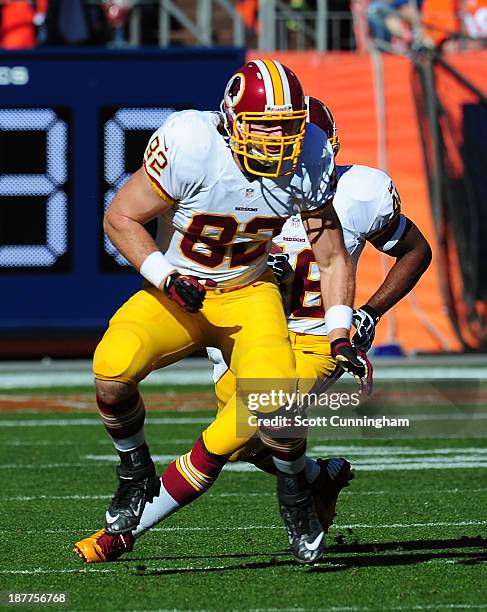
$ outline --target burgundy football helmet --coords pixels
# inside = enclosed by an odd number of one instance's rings
[[[310,96],[305,96],[305,103],[307,110],[307,121],[316,125],[322,129],[325,133],[332,146],[335,157],[338,153],[340,148],[340,141],[337,132],[335,121],[330,109],[322,102],[318,99]]]
[[[288,68],[274,60],[264,59],[249,62],[233,74],[226,86],[221,108],[225,114],[230,140],[230,148],[242,157],[244,167],[248,172],[260,176],[275,177],[294,173],[303,145],[307,116],[301,84],[295,74]],[[255,124],[262,126],[274,126],[278,123],[282,129],[279,137],[256,129]],[[249,159],[258,162],[249,164]]]

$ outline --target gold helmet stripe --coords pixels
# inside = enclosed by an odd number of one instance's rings
[[[290,90],[289,81],[285,71],[281,63],[277,61],[273,61],[277,68],[281,77],[281,81],[283,86],[284,98],[284,104],[288,105],[292,105],[291,93]],[[292,109],[295,111],[300,109]]]
[[[267,68],[269,72],[272,81],[272,85],[274,93],[274,105],[281,106],[285,104],[283,81],[282,82],[281,74],[276,64],[278,63],[271,60],[265,59],[263,61]]]

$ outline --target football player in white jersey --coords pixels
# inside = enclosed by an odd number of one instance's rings
[[[356,264],[367,241],[397,259],[384,282],[363,307],[355,311],[354,318],[357,330],[352,340],[366,352],[373,341],[375,325],[383,314],[411,290],[427,267],[432,256],[429,245],[415,225],[401,213],[399,197],[390,178],[379,170],[362,166],[338,166],[339,180],[334,204],[342,223],[345,243]],[[283,277],[290,263],[293,271],[289,288],[291,310],[288,321],[299,376],[309,379],[330,377],[335,371],[336,363],[331,357],[319,294],[320,287],[313,256],[300,217],[294,215],[284,226],[281,234],[274,241],[281,246],[277,254],[269,256],[269,261],[277,277]],[[337,496],[350,477],[350,465],[344,458],[314,462],[308,457],[306,467],[320,520],[325,531],[332,522]],[[227,366],[221,352],[216,349],[208,349],[215,366],[214,375],[220,412],[235,387],[235,378]],[[267,471],[276,471],[266,448],[255,438],[241,448],[237,439],[231,460],[248,460]],[[308,101],[309,119],[325,131],[336,155],[340,146],[333,118],[329,110],[319,101],[312,98]],[[101,557],[112,560],[128,549],[134,541],[115,536],[103,552],[99,546],[96,561]]]
[[[337,166],[337,186],[334,202],[334,207],[342,225],[345,245],[356,266],[367,241],[377,249],[397,259],[383,282],[363,306],[354,311],[353,319],[356,330],[352,342],[357,349],[367,352],[372,344],[376,325],[382,316],[414,287],[431,262],[431,248],[417,226],[402,213],[399,195],[390,177],[378,169],[359,165]],[[317,380],[333,382],[341,371],[331,353],[326,322],[323,318],[323,308],[316,262],[300,216],[295,214],[284,225],[281,234],[274,239],[277,248],[270,254],[268,262],[283,285],[290,335],[299,378],[309,381]],[[328,485],[328,495],[318,477],[313,487],[316,507],[326,530],[334,509],[329,503],[331,489],[335,500],[349,473],[350,465],[344,458],[330,460],[340,470],[338,478]],[[225,405],[227,396],[235,390],[236,380],[219,349],[209,348],[207,352],[214,365],[214,377],[219,411]],[[330,110],[319,100],[307,96],[308,120],[317,125],[326,133],[336,156],[340,147],[335,122]],[[230,460],[248,460],[266,471],[273,471],[268,452],[255,437],[251,443],[236,449]],[[321,469],[326,469],[327,462],[318,459]],[[327,383],[320,385],[320,389],[327,389]],[[307,460],[312,474],[311,460]]]
[[[382,316],[411,291],[429,266],[432,257],[431,248],[421,232],[413,222],[402,213],[399,194],[391,178],[379,169],[358,165],[337,166],[337,188],[334,200],[334,207],[342,225],[345,245],[356,266],[367,241],[378,250],[396,259],[384,281],[364,305],[354,311],[353,319],[356,330],[353,340],[354,346],[366,352],[370,349],[375,336],[375,327]],[[287,221],[280,236],[273,239],[289,257],[289,263],[294,271],[290,298],[288,326],[291,331],[319,336],[326,336],[326,325],[319,325],[318,316],[323,307],[320,297],[316,292],[316,264],[301,222],[297,215]],[[337,156],[340,146],[335,123],[330,110],[316,98],[306,97],[309,121],[320,127],[327,135]],[[269,264],[273,267],[272,255]],[[274,270],[279,274],[279,266]]]
[[[333,204],[342,223],[345,244],[356,264],[367,241],[396,260],[385,280],[364,306],[354,311],[354,323],[357,329],[352,341],[364,351],[369,349],[374,338],[375,327],[381,316],[413,288],[430,263],[432,250],[418,228],[401,212],[399,196],[390,177],[378,169],[355,165],[337,167],[339,179]],[[295,215],[284,224],[281,234],[274,239],[278,246],[268,261],[278,279],[287,280],[288,324],[298,375],[306,380],[325,379],[332,381],[337,372],[336,361],[332,358],[320,294],[320,284],[312,251],[300,217]],[[349,461],[343,458],[315,461],[306,457],[306,471],[319,519],[325,533],[333,521],[337,497],[351,476]],[[114,560],[133,547],[133,536],[110,536],[106,535],[101,538],[89,538],[79,543],[86,561]],[[218,403],[218,416],[209,428],[214,428],[228,412],[223,410],[236,385],[236,378],[227,365],[221,351],[213,348],[207,350],[214,365],[214,378]],[[231,461],[250,461],[264,471],[275,473],[275,466],[268,450],[256,436],[242,446],[240,440],[234,437]],[[327,107],[318,100],[310,97],[307,101],[308,120],[319,126],[326,133],[336,156],[340,145],[333,116]],[[229,430],[224,432],[226,440],[231,440],[233,434]]]
[[[287,68],[274,60],[256,60],[245,65],[231,77],[225,90],[221,113],[190,111],[174,113],[149,141],[143,165],[119,191],[106,214],[104,226],[110,240],[149,283],[116,312],[93,357],[99,411],[121,459],[117,470],[119,486],[106,513],[106,529],[77,544],[75,549],[84,559],[108,548],[114,535],[126,542],[203,493],[213,483],[235,447],[236,398],[234,393],[191,451],[173,462],[158,478],[144,437],[144,406],[136,385],[151,371],[177,361],[204,346],[217,345],[236,376],[246,380],[273,379],[276,392],[292,393],[296,389],[297,375],[279,290],[267,263],[272,238],[279,234],[286,219],[297,212],[301,214],[320,268],[321,284],[332,353],[359,382],[367,378],[368,360],[358,356],[349,340],[354,290],[354,268],[344,245],[341,227],[332,207],[335,184],[333,152],[323,131],[306,121],[307,112],[299,79]],[[305,468],[305,430],[283,440],[274,425],[260,425],[259,438],[270,452],[277,471],[279,505],[294,557],[303,564],[315,561],[324,551],[324,533],[317,516]],[[159,220],[157,240],[153,240],[143,225],[155,217]],[[244,445],[255,430],[249,426],[236,437],[238,445]],[[276,404],[266,409],[274,415],[283,408]],[[87,540],[99,546],[94,553]]]

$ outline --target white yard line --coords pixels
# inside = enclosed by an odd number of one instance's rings
[[[357,460],[353,462],[354,469],[358,472],[404,471],[442,469],[487,469],[487,459],[478,459],[474,456],[465,455],[437,459],[433,458],[403,459],[397,458],[395,464],[387,461],[378,462],[374,458]],[[86,455],[80,458],[86,462],[35,463],[16,463],[0,464],[0,469],[22,470],[31,469],[39,470],[46,469],[85,468],[89,465],[90,469],[95,468],[104,468],[106,463],[116,463],[119,459],[113,455]],[[258,470],[254,465],[246,463],[229,463],[224,466],[225,471],[241,473],[258,472]],[[153,455],[153,459],[161,464],[166,465],[175,459],[177,455]]]
[[[48,569],[42,568],[11,570],[0,570],[0,574],[22,574],[56,574],[79,573],[120,573],[120,569],[112,568],[87,567],[84,565],[80,565],[80,567],[76,569]],[[225,570],[223,569],[233,570],[233,567],[223,566],[209,566],[197,567],[190,566],[186,567],[162,568],[151,568],[147,570],[150,572],[169,572],[191,570]],[[125,574],[128,572],[122,572]]]
[[[81,442],[78,440],[27,440],[11,439],[0,442],[2,446],[25,447],[56,447],[61,445],[70,446],[80,446]],[[174,439],[170,438],[164,440],[164,445],[183,444],[193,444],[195,440],[194,438],[180,439]],[[113,444],[111,440],[107,439],[99,440],[93,442],[91,441],[83,442],[90,446],[93,443],[105,446],[109,446],[113,448]],[[0,422],[0,430],[1,428],[1,420]]]
[[[439,604],[403,606],[387,606],[381,605],[380,610],[395,611],[403,611],[405,612],[415,610],[427,610],[464,609],[487,609],[487,604],[451,604],[437,603]],[[362,607],[352,606],[332,606],[319,609],[325,612],[377,612],[377,607],[372,608],[367,606]],[[314,612],[315,608],[259,608],[252,609],[248,612]]]
[[[45,372],[25,371],[21,372],[17,371],[0,372],[0,389],[25,389],[80,386],[92,388],[94,383],[92,374],[89,369],[78,371],[50,371],[46,368]],[[450,380],[454,379],[463,380],[484,380],[486,375],[486,367],[470,367],[466,368],[452,367],[384,367],[379,366],[375,368],[374,375],[375,380]],[[205,385],[212,386],[212,372],[211,367],[202,364],[203,367],[169,367],[153,372],[141,383],[143,388],[152,386],[169,385],[181,386],[190,385]]]
[[[487,520],[480,520],[477,521],[441,522],[411,523],[402,523],[380,524],[375,525],[362,523],[339,525],[333,525],[333,529],[394,529],[447,527],[480,526],[487,525]],[[234,530],[238,531],[257,530],[264,530],[283,529],[282,525],[274,526],[260,525],[262,526],[243,526],[233,527],[223,526],[219,527],[215,526],[195,527],[155,527],[150,530],[163,532],[170,531],[194,531],[198,532],[203,531],[224,530],[229,529],[230,531]]]
[[[477,460],[479,463],[483,463],[487,462],[487,457],[483,456],[479,458],[475,452],[464,451],[464,453],[460,453],[447,456],[433,457],[427,457],[423,456],[415,457],[383,457],[379,458],[362,456],[361,458],[354,461],[354,465],[360,466],[364,466],[370,463],[382,465],[395,464],[400,463],[405,465],[418,463],[429,464],[443,464],[447,466],[453,462],[453,463],[465,461],[465,462]]]
[[[88,574],[93,573],[116,573],[121,576],[129,574],[136,574],[133,569],[127,571],[114,568],[87,567],[81,564],[79,568],[61,569],[36,568],[30,569],[0,570],[0,574],[13,575],[60,574],[84,573]],[[225,565],[216,565],[198,566],[188,565],[190,566],[168,567],[148,567],[146,573],[151,574],[158,573],[162,574],[167,573],[173,573],[179,571],[221,571],[223,570],[234,571],[236,567]],[[430,605],[381,607],[381,610],[391,610],[399,611],[403,610],[456,609],[486,609],[487,605],[481,604],[477,605],[473,604],[444,604],[436,605],[432,604]],[[337,607],[332,607],[319,609],[332,612],[359,611],[375,610],[378,608],[360,607]],[[282,612],[286,610],[285,608],[260,608],[251,610],[255,612],[271,611]],[[345,564],[335,563],[327,563],[325,562],[318,565],[329,567],[343,567]],[[292,612],[299,612],[306,609],[292,608]],[[438,560],[438,563],[445,563],[452,560]],[[248,571],[252,571],[250,567]]]
[[[15,502],[46,501],[56,500],[61,501],[76,501],[108,499],[112,497],[113,493],[93,495],[49,495],[27,496],[18,495],[16,496],[4,496],[0,497],[0,502]],[[438,495],[466,493],[470,495],[478,493],[486,493],[487,487],[473,489],[463,488],[443,489],[432,491],[419,491],[415,494],[421,493],[427,496]],[[391,491],[350,491],[346,490],[341,492],[341,496],[351,497],[362,496],[403,496],[405,492]],[[232,492],[214,493],[210,491],[206,494],[211,497],[228,498],[236,497],[238,498],[242,497],[242,493]],[[275,492],[252,492],[245,493],[245,497],[271,497],[275,498]]]
[[[46,469],[83,468],[87,467],[86,463],[47,463],[43,464],[37,463],[39,464],[0,464],[0,469],[35,469],[39,470]],[[89,469],[103,467],[102,463],[98,464],[91,464]]]
[[[91,495],[57,495],[19,496],[6,496],[0,497],[0,502],[18,502],[37,501],[44,500],[48,501],[53,500],[64,500],[68,501],[77,500],[89,500],[110,499],[113,495],[113,493],[109,494]],[[241,497],[242,493],[208,493],[213,497]],[[270,496],[275,497],[275,493],[245,493],[245,497],[266,497]]]
[[[316,446],[310,445],[310,453],[322,453],[331,456],[342,452],[348,455],[376,455],[380,456],[403,455],[447,455],[457,453],[483,454],[487,455],[487,447],[452,447],[423,450],[412,447],[378,447],[356,446],[352,445],[346,446],[330,446],[322,445]]]
[[[37,440],[33,441],[13,440],[7,440],[1,442],[1,446],[23,447],[25,446],[30,447],[32,446],[37,447],[47,447],[68,446],[79,446],[79,441],[69,440]]]
[[[92,373],[88,369],[84,371],[34,372],[0,372],[0,389],[34,389],[39,388],[46,389],[54,387],[86,387],[90,389],[94,389],[94,381]],[[184,371],[176,369],[168,368],[151,373],[141,384],[143,388],[165,385],[183,386],[192,385],[204,385],[213,386],[211,369],[204,369],[192,368]]]
[[[336,525],[331,526],[334,530],[345,529],[399,529],[422,528],[455,527],[476,526],[478,527],[487,525],[487,520],[473,520],[469,521],[449,522],[403,523],[379,524],[374,525],[361,523],[354,524]],[[233,527],[226,525],[220,526],[188,527],[157,527],[151,528],[150,532],[208,532],[224,530],[229,531],[275,530],[284,529],[282,525],[252,525]],[[93,533],[99,529],[99,527],[93,527],[89,529],[85,528],[81,529],[62,529],[62,528],[38,530],[23,530],[23,534],[52,534],[65,533],[70,534]],[[5,529],[0,528],[0,533],[13,533],[11,528]]]
[[[404,607],[405,606],[382,607],[382,610],[400,611],[417,610],[433,610],[456,609],[487,609],[487,604],[450,604],[438,603],[440,604],[419,605],[415,605]],[[440,560],[443,562],[448,563],[449,560]],[[367,610],[367,608],[363,608],[363,610]]]
[[[90,568],[82,566],[77,569],[54,569],[38,568],[18,570],[0,570],[0,574],[49,574],[80,573],[113,573],[118,571],[114,568],[111,569],[107,568]]]
[[[320,612],[360,612],[368,610],[372,609],[367,607],[368,608],[353,606],[340,606],[324,607],[320,606]],[[253,608],[248,611],[251,612],[311,612],[311,611],[315,612],[316,608],[259,608],[255,609]]]
[[[397,523],[376,525],[364,524],[336,525],[336,528],[347,529],[361,528],[368,529],[388,529],[421,528],[429,527],[434,528],[438,527],[469,526],[480,526],[487,525],[487,520],[481,520],[479,521],[470,521],[448,522],[437,522],[415,523]]]
[[[421,414],[416,414],[414,411],[409,413],[406,409],[404,415],[398,415],[398,417],[405,417],[410,419],[411,423],[417,422],[440,421],[450,421],[448,420],[467,422],[481,420],[479,421],[487,420],[487,412],[483,409],[484,404],[482,404],[482,410],[484,411],[464,414],[460,412],[458,407],[453,405],[449,411],[445,411],[443,414],[439,413],[427,414],[429,413]]]
[[[71,500],[69,501],[77,500],[89,500],[110,499],[113,495],[71,495],[57,496],[40,495],[38,496],[10,496],[1,497],[0,501],[5,502],[18,502],[37,501],[44,500],[48,501],[55,500]]]
[[[456,461],[451,460],[447,462],[439,460],[437,461],[425,462],[420,458],[415,461],[412,460],[408,463],[404,463],[398,458],[397,463],[386,463],[382,464],[374,461],[372,459],[368,462],[357,460],[353,460],[353,467],[356,472],[373,472],[396,471],[402,471],[452,469],[487,469],[487,460],[479,460],[474,457],[465,456],[457,459]],[[251,472],[258,472],[258,470],[254,465],[246,463],[229,463],[224,467],[225,471],[246,473]]]
[[[379,460],[375,457],[363,457],[353,461],[353,468],[359,471],[386,471],[444,469],[462,469],[487,468],[487,457],[477,458],[474,453],[470,453],[466,449],[464,454],[436,457],[407,457],[403,458],[395,457],[384,457]],[[253,472],[258,471],[254,465],[242,462],[243,463],[227,463],[224,470],[234,472]],[[114,455],[91,455],[81,457],[89,461],[101,461],[114,463],[118,461],[118,457]],[[153,455],[154,461],[164,464],[168,464],[177,458],[177,455],[165,455]]]
[[[409,471],[418,470],[434,470],[465,469],[487,469],[487,462],[481,462],[473,460],[471,462],[465,461],[447,462],[449,463],[441,462],[424,464],[420,459],[418,462],[409,464],[397,463],[398,464],[376,465],[369,464],[367,465],[362,465],[359,463],[355,462],[354,465],[357,471],[366,472],[400,471],[405,470]]]
[[[51,427],[58,426],[62,427],[71,426],[86,426],[101,427],[101,422],[99,418],[90,418],[89,417],[65,419],[61,418],[29,419],[0,419],[0,427],[6,428],[43,427]],[[481,412],[467,415],[450,413],[444,414],[402,415],[411,419],[411,422],[418,421],[449,421],[456,420],[469,423],[473,421],[482,421],[487,420],[487,412]],[[212,417],[189,417],[185,416],[163,417],[154,417],[149,414],[146,419],[146,423],[150,425],[175,425],[198,424],[207,424],[212,421]],[[316,448],[330,448],[325,446],[320,445]],[[38,410],[34,414],[41,414]]]
[[[78,457],[81,459],[90,461],[116,463],[120,461],[119,456],[115,453],[111,454],[105,454],[99,455],[89,454]],[[172,462],[179,456],[174,454],[153,454],[152,458],[154,462],[158,462],[166,464]]]
[[[4,420],[0,418],[0,428],[7,427],[48,427],[59,426],[63,427],[68,426],[94,426],[101,427],[101,420],[97,418],[50,419],[8,419]],[[211,418],[197,417],[151,417],[149,415],[146,419],[146,424],[164,425],[207,424],[211,421]]]

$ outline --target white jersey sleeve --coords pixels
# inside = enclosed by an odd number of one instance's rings
[[[390,180],[388,188],[379,208],[376,221],[372,226],[367,237],[368,241],[373,241],[376,247],[381,251],[386,252],[393,248],[403,236],[407,223],[407,219],[401,212],[401,201],[397,190],[392,180]]]
[[[378,169],[358,165],[339,167],[339,185],[334,203],[336,209],[344,230],[345,238],[347,232],[354,235],[359,242],[372,241],[379,250],[386,251],[391,249],[401,237],[406,226],[406,219],[401,213],[401,205],[398,193],[390,177]],[[385,242],[381,245],[381,236],[388,236]],[[392,230],[394,235],[388,237]]]
[[[195,194],[205,179],[204,170],[207,166],[206,161],[211,153],[210,148],[213,141],[211,131],[213,127],[211,122],[208,122],[208,114],[190,110],[175,113],[153,134],[147,146],[144,157],[144,168],[153,186],[162,198],[170,202],[186,200]],[[195,133],[200,137],[195,139]]]

